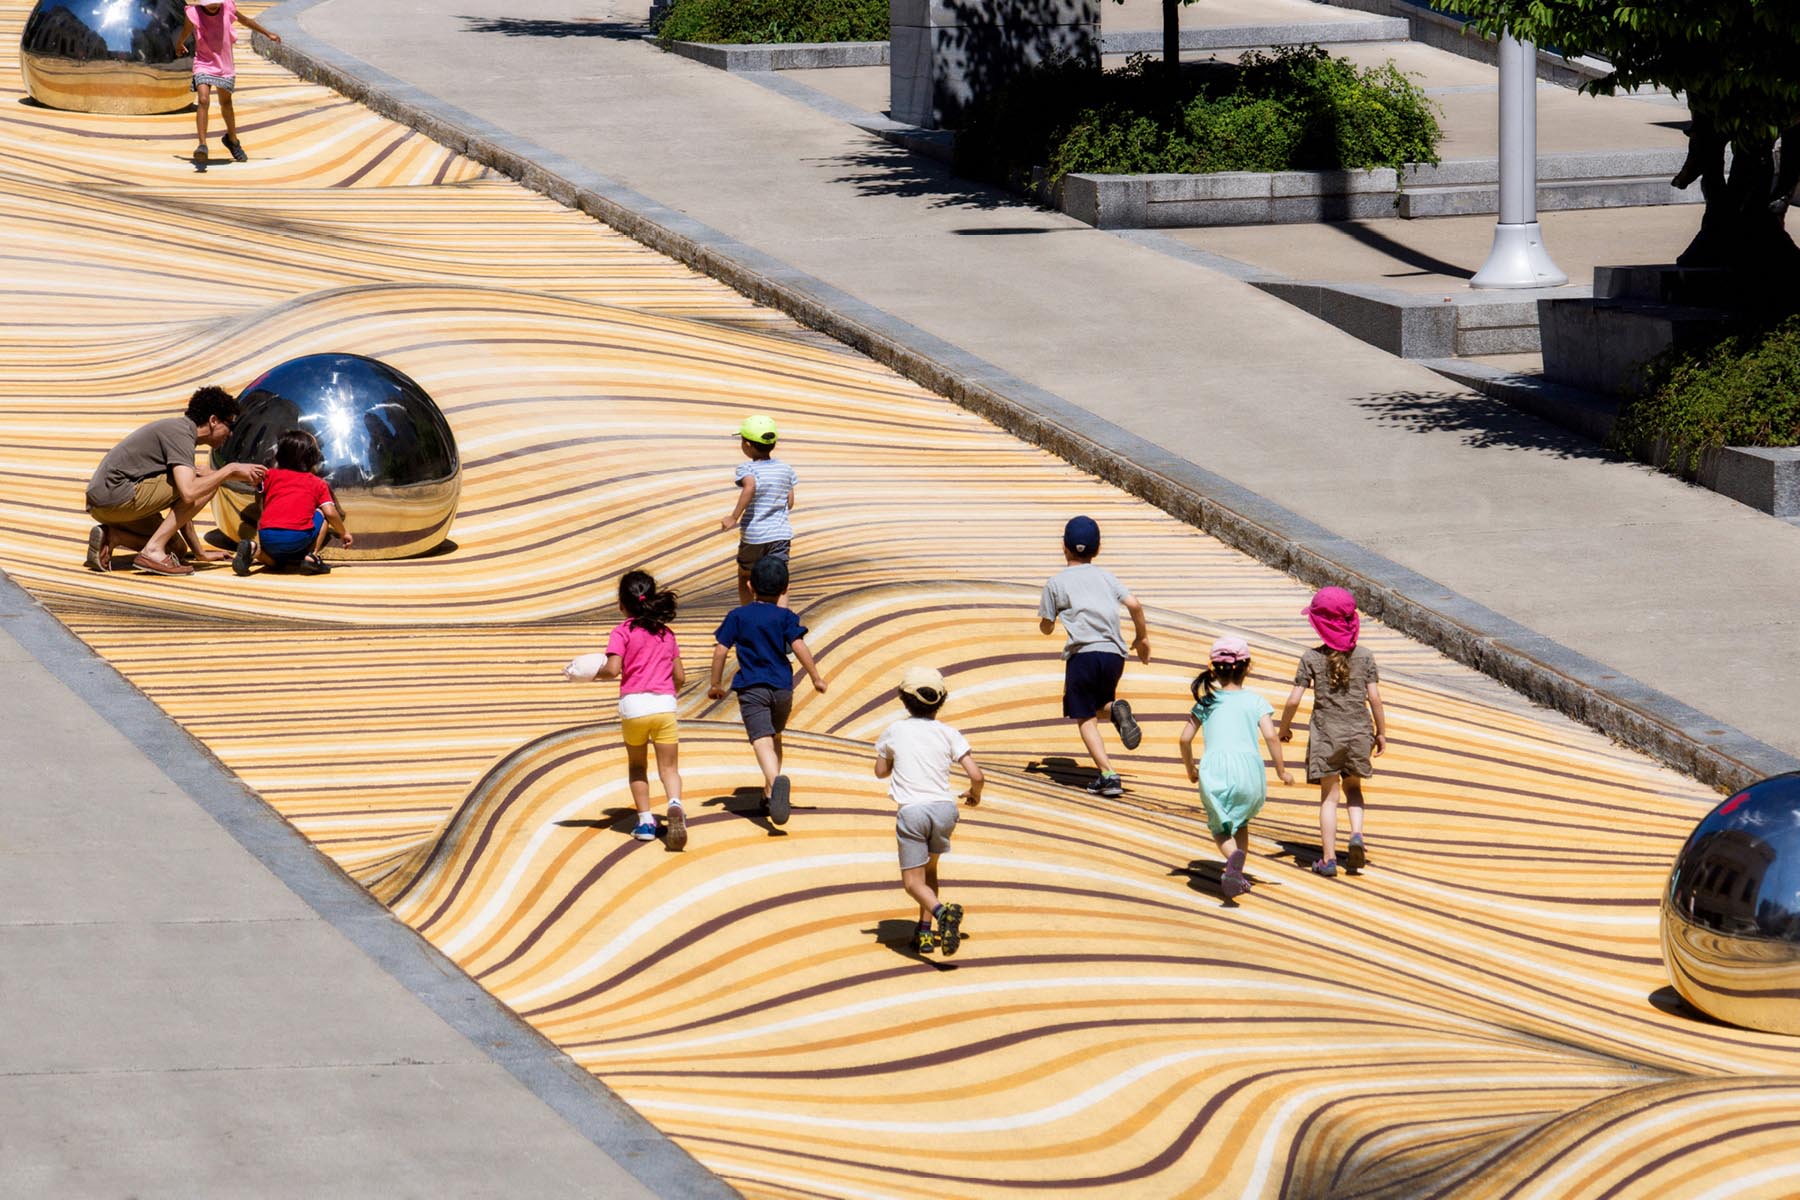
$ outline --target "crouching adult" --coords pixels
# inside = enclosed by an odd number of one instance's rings
[[[187,575],[195,570],[181,556],[208,561],[228,561],[232,554],[206,545],[195,533],[192,520],[209,504],[220,486],[233,478],[259,483],[267,468],[240,462],[201,472],[195,466],[197,447],[217,448],[227,440],[239,411],[235,397],[220,387],[204,387],[194,392],[183,416],[156,420],[134,431],[104,456],[87,487],[87,512],[97,524],[89,533],[86,563],[91,570],[110,571],[115,550],[137,551],[133,567],[160,575]]]

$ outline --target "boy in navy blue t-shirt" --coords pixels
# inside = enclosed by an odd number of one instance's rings
[[[789,572],[785,562],[764,556],[751,567],[750,580],[756,599],[729,612],[716,632],[709,695],[714,700],[724,697],[723,674],[727,651],[735,646],[739,668],[731,683],[749,739],[765,779],[764,808],[775,825],[785,824],[790,814],[790,781],[781,772],[782,736],[791,710],[794,673],[787,656],[789,648],[820,694],[827,688],[803,639],[806,631],[792,611],[775,603],[787,591]]]

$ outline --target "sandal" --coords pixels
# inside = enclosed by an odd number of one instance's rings
[[[111,570],[112,545],[109,531],[105,525],[96,525],[89,531],[85,561],[88,569],[98,572],[107,572]]]
[[[235,162],[243,163],[248,161],[248,156],[235,136],[226,136],[221,141]]]
[[[256,543],[251,539],[245,539],[238,542],[232,563],[232,568],[235,574],[241,577],[249,575],[255,557]]]
[[[139,553],[133,560],[132,566],[141,571],[167,576],[182,576],[194,574],[194,568],[181,563],[171,555],[166,554],[160,559],[152,557],[144,553]]]
[[[330,573],[331,569],[329,565],[325,563],[315,554],[307,554],[296,564],[299,571],[305,575],[321,575]]]

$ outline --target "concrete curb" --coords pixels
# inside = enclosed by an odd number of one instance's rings
[[[1179,46],[1182,51],[1254,48],[1279,45],[1316,44],[1324,46],[1355,43],[1408,40],[1409,26],[1405,18],[1379,16],[1363,20],[1311,22],[1269,25],[1221,26],[1181,29]],[[1120,31],[1101,34],[1100,47],[1102,55],[1143,53],[1161,54],[1163,33],[1158,29]]]
[[[116,729],[291,891],[446,1023],[504,1069],[561,1118],[652,1191],[670,1200],[741,1198],[738,1192],[708,1171],[591,1074],[506,1007],[324,855],[175,722],[5,573],[0,571],[0,614],[13,638],[45,668]]]
[[[889,64],[889,42],[717,44],[677,41],[668,45],[669,52],[728,72],[739,73],[806,69],[884,66]]]
[[[286,39],[274,47],[257,35],[255,49],[307,79],[324,84],[654,248],[858,350],[927,388],[1305,583],[1350,585],[1371,615],[1519,691],[1711,785],[1727,788],[1800,767],[1796,758],[1553,641],[958,348],[563,157],[495,127],[310,36],[299,26],[298,15],[321,0],[289,0],[262,16]]]

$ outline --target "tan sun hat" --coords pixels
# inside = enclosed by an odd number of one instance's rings
[[[912,696],[928,706],[942,704],[947,698],[947,688],[942,674],[934,668],[914,665],[906,670],[899,686],[900,693]]]

